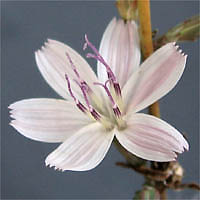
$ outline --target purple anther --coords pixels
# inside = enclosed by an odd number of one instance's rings
[[[113,106],[113,111],[116,117],[117,115],[118,119],[121,115],[121,113],[117,105],[115,104],[114,108]]]
[[[113,85],[115,92],[117,95],[118,96],[122,97],[121,96],[121,89],[119,83],[113,83]]]
[[[87,109],[79,100],[76,104],[79,109],[83,112],[85,113],[87,110]]]
[[[67,52],[65,53],[71,65],[74,72],[78,78],[79,80],[80,78],[80,76],[73,62],[72,61],[72,60],[68,53]]]
[[[97,60],[103,64],[106,68],[108,75],[109,79],[110,79],[114,82],[116,82],[116,78],[114,74],[109,66],[105,61],[98,51],[95,47],[88,39],[87,35],[85,33],[85,39],[86,43],[84,45],[84,49],[83,47],[84,51],[87,47],[88,45],[91,48],[96,55],[90,53],[88,54],[87,55],[88,58],[93,58]]]
[[[87,93],[91,93],[93,91],[91,89],[85,81],[81,79],[80,74],[78,72],[76,67],[72,61],[72,60],[68,53],[66,51],[66,55],[72,67],[72,68],[78,79],[74,79],[74,81],[78,84],[80,88],[82,87],[86,88],[87,92]]]
[[[76,80],[74,80],[79,86],[83,94],[83,96],[87,105],[88,109],[85,110],[89,110],[89,111],[91,114],[95,119],[96,120],[100,120],[101,116],[100,115],[93,107],[90,103],[89,99],[88,98],[88,94],[90,94],[90,90],[91,91],[89,87],[85,81],[80,82]]]
[[[94,85],[98,85],[102,86],[105,90],[112,104],[113,107],[115,104],[115,102],[107,86],[105,85],[107,84],[97,83],[99,82],[94,82]]]
[[[89,86],[85,81],[81,81],[80,83],[82,88],[83,87],[87,93],[88,94],[90,95],[92,92],[91,88]]]
[[[74,100],[77,106],[81,111],[85,113],[87,110],[87,108],[78,100],[77,100],[72,91],[69,79],[66,73],[65,76],[65,77],[67,81],[68,86],[68,90],[71,96]]]
[[[92,108],[90,112],[91,114],[95,119],[96,120],[100,120],[101,116],[99,114],[96,110]]]
[[[105,83],[105,84],[100,83],[96,82],[95,81],[94,85],[98,85],[102,86],[105,90],[112,104],[113,109],[115,116],[120,117],[121,116],[121,112],[120,112],[119,108],[115,102],[107,86],[107,83],[111,81],[109,80],[108,79]]]
[[[108,83],[112,84],[114,88],[115,92],[117,95],[118,96],[122,97],[121,96],[121,89],[119,83],[115,82],[114,83],[109,79],[105,82],[105,86],[107,86]]]
[[[90,109],[91,105],[87,96],[87,93],[86,88],[81,86],[81,89],[86,103],[89,109]]]
[[[65,77],[67,81],[68,89],[69,92],[71,96],[74,100],[76,103],[77,100],[72,91],[71,88],[70,82],[68,77],[66,73],[65,76]]]

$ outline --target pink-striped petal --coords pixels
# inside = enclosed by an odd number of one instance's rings
[[[122,92],[123,97],[125,102],[124,105],[127,105],[126,111],[131,111],[137,112],[141,110],[150,105],[165,95],[174,88],[178,81],[181,77],[184,70],[187,56],[183,55],[180,50],[178,51],[174,43],[169,43],[158,50],[147,59],[135,73],[134,73],[125,86]]]
[[[142,158],[148,160],[163,162],[172,161],[177,157],[176,153],[183,153],[184,149],[188,150],[189,146],[187,142],[181,134],[177,130],[167,123],[162,120],[150,115],[144,114],[136,114],[134,113],[127,117],[127,129],[120,132],[116,131],[116,136],[120,143],[129,151],[137,156]]]
[[[67,83],[65,77],[65,73],[69,76],[71,80],[71,85],[72,89],[77,97],[81,100],[83,100],[82,94],[80,89],[77,84],[72,80],[77,78],[75,74],[66,55],[66,52],[70,56],[80,75],[82,79],[86,81],[93,89],[93,82],[97,82],[97,78],[95,74],[90,67],[86,60],[81,57],[77,52],[67,45],[63,43],[53,40],[48,40],[48,41],[42,49],[35,52],[36,62],[40,71],[47,82],[59,95],[66,99],[72,99],[67,90]]]
[[[10,105],[9,108],[12,110],[10,111],[11,117],[15,119],[11,121],[11,125],[19,132],[26,137],[35,140],[45,142],[63,142],[67,138],[79,130],[86,125],[90,124],[89,118],[80,111],[77,108],[74,104],[63,100],[49,99],[28,99],[26,100],[22,100]]]
[[[123,20],[119,20],[117,21],[115,17],[109,24],[104,33],[101,42],[99,51],[102,56],[113,71],[117,78],[122,88],[126,82],[133,72],[138,68],[140,61],[140,51],[138,31],[137,24],[133,21],[127,21],[125,24]],[[97,70],[99,79],[104,82],[108,79],[107,74],[105,68],[102,64],[98,62],[98,68]]]
[[[98,165],[102,161],[106,154],[112,142],[114,136],[113,132],[107,132],[102,125],[98,123],[94,123],[83,128],[78,132],[70,137],[46,158],[46,165],[50,165],[50,167],[54,166],[56,169],[64,171],[66,170],[79,171],[84,171],[92,169]]]

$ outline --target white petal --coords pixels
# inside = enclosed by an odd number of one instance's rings
[[[9,108],[13,110],[10,111],[11,117],[15,120],[11,121],[11,125],[24,136],[34,140],[45,142],[63,142],[67,138],[80,129],[91,122],[88,117],[81,112],[74,104],[63,100],[49,99],[29,99],[25,100],[22,100],[10,105]]]
[[[140,49],[139,42],[138,27],[134,21],[129,21],[125,24],[122,19],[117,21],[115,17],[109,24],[104,33],[101,41],[100,48],[100,53],[105,60],[111,68],[116,76],[122,88],[126,82],[131,75],[137,68],[140,62]],[[98,68],[97,70],[99,79],[103,82],[107,80],[107,74],[105,68],[102,64],[98,62]]]
[[[47,82],[56,92],[64,98],[67,99],[71,99],[71,97],[68,92],[67,87],[67,83],[65,78],[65,74],[67,74],[71,80],[71,83],[72,89],[78,98],[82,100],[82,94],[80,89],[77,85],[73,80],[75,78],[77,79],[73,70],[66,55],[66,51],[68,53],[77,69],[82,79],[84,79],[93,89],[93,82],[97,82],[97,78],[95,74],[92,70],[87,62],[74,50],[70,47],[69,46],[57,41],[53,40],[48,40],[48,43],[45,44],[45,47],[42,47],[42,50],[39,50],[35,53],[36,61],[40,71]]]
[[[94,123],[85,127],[75,134],[70,137],[46,158],[46,165],[54,166],[62,171],[67,170],[80,171],[84,171],[89,170],[95,167],[102,161],[106,154],[112,142],[114,136],[113,132],[108,132],[104,129],[102,125],[98,123]]]
[[[120,143],[129,151],[137,156],[147,160],[151,160],[155,161],[164,162],[175,160],[176,156],[175,152],[180,153],[184,152],[184,148],[188,150],[189,146],[187,142],[181,134],[174,128],[167,123],[162,120],[150,115],[144,114],[133,114],[128,116],[127,129],[120,132],[116,132],[116,136]]]
[[[134,73],[125,86],[122,92],[123,98],[124,96],[125,105],[127,105],[126,111],[133,111],[137,112],[141,110],[150,105],[165,95],[174,88],[178,81],[181,77],[184,70],[186,61],[186,57],[178,51],[176,46],[174,46],[174,43],[169,43],[158,50],[145,61],[138,70]]]

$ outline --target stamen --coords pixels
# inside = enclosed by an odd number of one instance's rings
[[[80,78],[80,76],[74,64],[71,59],[71,58],[67,52],[66,51],[66,55],[71,65],[73,70],[78,78],[79,80]]]
[[[119,83],[114,83],[113,85],[115,92],[117,95],[118,96],[122,97],[121,96],[121,89]]]
[[[115,82],[116,83],[112,83],[113,82],[109,79],[105,82],[105,86],[107,86],[108,83],[111,83],[113,85],[114,90],[118,97],[119,95],[121,98],[121,89],[119,83]]]
[[[94,95],[91,88],[89,86],[85,81],[81,79],[80,75],[77,70],[77,69],[68,53],[66,51],[66,55],[72,67],[72,68],[78,79],[74,79],[74,80],[78,85],[80,88],[82,92],[86,103],[90,113],[96,120],[100,120],[101,117],[99,113],[94,109],[90,103],[87,95],[91,96]],[[66,75],[66,78],[68,82],[68,86],[70,94],[75,101],[77,102],[77,101],[72,92],[70,87],[70,83],[68,78]],[[77,105],[79,108],[80,109],[82,110],[84,105],[79,103]],[[85,107],[84,108],[88,111]],[[93,97],[94,99],[94,96]]]
[[[77,70],[77,69],[68,53],[66,51],[66,55],[72,67],[72,68],[78,79],[79,80],[74,79],[74,81],[78,84],[80,88],[82,87],[86,87],[87,89],[87,91],[88,93],[93,91],[91,89],[85,81],[81,79],[80,75]]]
[[[116,78],[114,74],[109,66],[105,61],[98,51],[95,47],[88,39],[87,35],[85,35],[85,39],[86,43],[84,45],[83,49],[85,50],[87,47],[88,46],[92,49],[95,54],[89,53],[85,56],[88,58],[93,58],[101,62],[106,68],[109,80],[111,80],[111,82],[113,85],[115,92],[117,96],[121,96],[121,89],[119,83],[118,83]]]
[[[76,98],[73,93],[71,89],[71,87],[69,79],[66,73],[65,76],[65,77],[67,81],[68,86],[68,90],[71,96],[74,100],[76,102],[77,101]]]
[[[113,110],[116,117],[117,115],[118,119],[121,115],[121,113],[118,106],[117,105],[116,103],[113,107]]]
[[[100,115],[93,107],[90,103],[90,102],[87,95],[89,94],[88,90],[89,88],[85,81],[81,82],[81,83],[76,80],[74,80],[79,86],[82,92],[86,103],[89,111],[91,114],[95,119],[96,120],[100,120],[101,116]]]
[[[87,111],[87,108],[78,100],[77,100],[72,91],[71,88],[70,82],[68,77],[66,73],[65,76],[65,77],[67,81],[68,86],[68,90],[71,96],[74,100],[76,104],[77,107],[84,113],[88,112]]]
[[[93,93],[92,92],[91,88],[90,88],[86,82],[82,80],[81,81],[74,79],[74,80],[79,87],[82,88],[82,87],[85,88],[86,92],[89,94]]]
[[[80,87],[82,91],[85,101],[89,109],[90,109],[91,105],[87,96],[87,92],[86,89],[87,91],[86,87],[83,86],[85,85],[80,85]]]
[[[112,104],[113,111],[115,115],[115,116],[120,117],[121,116],[121,112],[120,112],[119,108],[115,102],[107,86],[107,83],[111,81],[109,80],[108,79],[105,83],[105,84],[100,83],[96,82],[95,81],[94,85],[98,85],[102,86],[105,90]]]
[[[110,79],[114,82],[116,82],[116,78],[114,74],[109,66],[105,61],[101,55],[100,55],[98,51],[95,47],[88,39],[87,35],[85,35],[85,39],[86,43],[84,45],[83,49],[85,50],[87,47],[88,46],[92,49],[95,54],[88,53],[86,56],[89,58],[93,58],[97,60],[103,64],[106,68],[108,75],[109,79]]]
[[[105,85],[101,83],[95,82],[94,81],[94,85],[98,85],[102,86],[105,90],[113,106],[115,105],[115,102],[107,86],[106,87],[106,83]]]
[[[97,121],[101,119],[101,117],[97,111],[93,108],[90,110],[91,115],[92,115]]]

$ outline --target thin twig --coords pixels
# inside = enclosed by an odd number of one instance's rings
[[[173,186],[168,186],[169,188],[177,190],[189,189],[200,190],[200,185],[196,183],[184,183],[180,184],[176,184]]]
[[[126,168],[132,169],[137,172],[152,180],[159,181],[164,181],[172,174],[163,171],[157,170],[152,169],[145,166],[144,165],[140,166],[134,166],[130,164],[121,162],[117,162],[116,165],[119,166]]]

